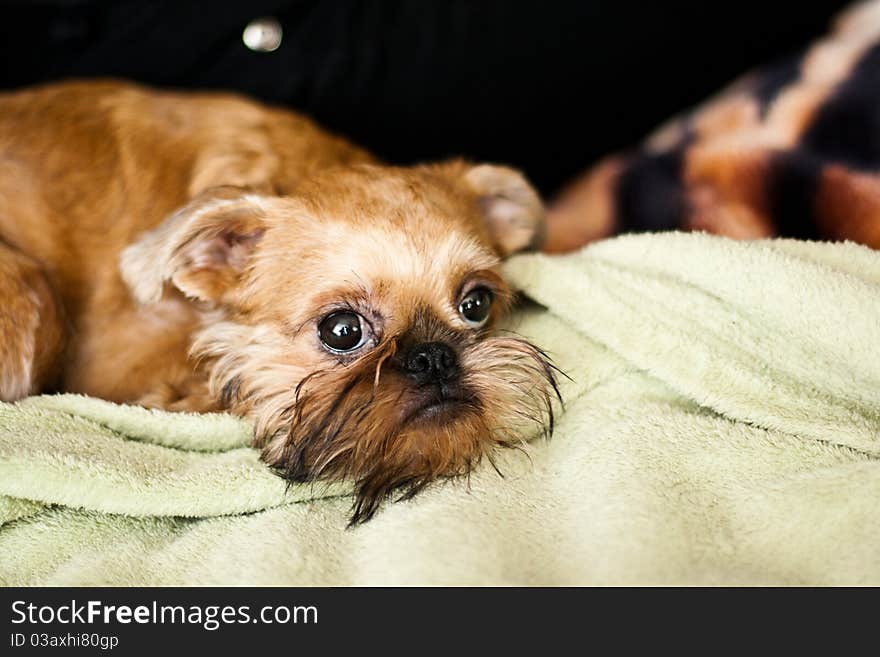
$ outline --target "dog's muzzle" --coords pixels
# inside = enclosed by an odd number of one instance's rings
[[[439,384],[449,383],[456,379],[459,373],[458,359],[454,350],[444,342],[429,342],[415,345],[410,349],[402,360],[403,369],[407,377],[416,385],[423,386],[434,383]]]

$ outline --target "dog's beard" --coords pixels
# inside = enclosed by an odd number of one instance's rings
[[[483,340],[463,349],[461,356],[462,379],[452,399],[437,392],[419,390],[388,366],[396,350],[393,340],[346,367],[312,373],[300,382],[285,408],[274,410],[274,416],[259,418],[264,460],[291,482],[346,479],[354,482],[356,494],[351,524],[368,521],[386,498],[397,492],[400,499],[409,499],[435,479],[467,475],[484,457],[492,463],[492,451],[499,446],[517,446],[536,431],[551,432],[553,421],[552,399],[559,396],[553,365],[542,351],[522,339],[502,337]]]
[[[255,444],[263,448],[262,459],[290,482],[348,480],[354,483],[356,495],[351,521],[352,525],[371,519],[383,501],[397,492],[401,500],[410,498],[436,479],[466,475],[485,458],[494,466],[492,455],[497,446],[518,447],[536,433],[553,431],[553,397],[559,398],[555,367],[543,351],[519,337],[492,337],[461,347],[459,357],[461,378],[451,399],[416,387],[392,367],[398,342],[391,338],[354,362],[306,374],[298,363],[283,360],[287,338],[267,328],[258,330],[231,322],[217,322],[205,330],[194,345],[194,357],[211,360],[211,391],[229,411],[255,418]]]

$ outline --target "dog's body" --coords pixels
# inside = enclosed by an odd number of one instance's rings
[[[203,377],[187,360],[192,334],[200,322],[199,311],[180,294],[169,294],[161,303],[143,307],[134,300],[119,271],[120,253],[138,237],[205,190],[218,185],[235,185],[284,194],[314,171],[334,165],[369,161],[367,154],[322,132],[305,119],[229,96],[159,93],[114,83],[87,83],[52,86],[0,97],[0,261],[8,262],[13,250],[16,258],[40,269],[29,275],[58,293],[53,305],[49,294],[41,292],[41,312],[48,312],[39,327],[56,326],[57,349],[46,348],[53,340],[39,339],[38,362],[29,377],[16,374],[0,382],[0,397],[8,398],[52,388],[92,395],[119,402],[147,402],[189,410],[207,410],[216,404],[202,395]],[[0,289],[0,305],[5,307],[22,297],[14,289]],[[11,345],[8,327],[3,333],[6,351]]]
[[[226,410],[254,417],[266,460],[294,480],[346,475],[358,483],[357,519],[367,518],[393,489],[415,491],[437,476],[462,474],[494,445],[506,443],[517,416],[540,422],[548,409],[553,373],[539,351],[520,341],[486,337],[491,326],[509,292],[496,270],[499,257],[530,245],[540,232],[542,208],[535,193],[516,172],[500,167],[454,163],[406,168],[380,166],[366,153],[294,114],[228,95],[163,93],[117,82],[77,82],[0,95],[0,399],[9,400],[44,391],[67,391],[173,410]]]

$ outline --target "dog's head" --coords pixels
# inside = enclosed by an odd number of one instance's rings
[[[231,411],[253,417],[264,459],[292,482],[343,477],[354,481],[357,492],[353,522],[367,520],[394,490],[408,498],[435,478],[465,474],[497,445],[518,443],[526,424],[545,427],[552,422],[551,398],[556,392],[553,367],[540,350],[520,338],[493,336],[492,329],[511,300],[511,290],[498,272],[499,258],[534,244],[542,228],[542,204],[523,176],[505,167],[456,163],[403,169],[365,165],[317,174],[288,197],[262,196],[231,188],[217,188],[200,196],[123,252],[122,271],[137,298],[143,302],[160,299],[166,283],[205,306],[205,325],[195,341],[192,354],[209,365],[212,391]]]

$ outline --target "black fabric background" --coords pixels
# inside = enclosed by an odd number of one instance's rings
[[[0,0],[0,87],[8,89],[71,76],[117,76],[163,86],[232,89],[303,111],[389,160],[402,163],[458,155],[511,163],[524,169],[546,195],[605,153],[632,145],[659,122],[713,92],[744,71],[797,50],[826,30],[830,17],[847,3],[839,0],[800,2],[741,0],[733,2],[595,0],[527,2],[492,0],[283,0],[211,1]],[[273,53],[251,52],[240,37],[249,20],[274,15],[284,26],[283,45]]]

